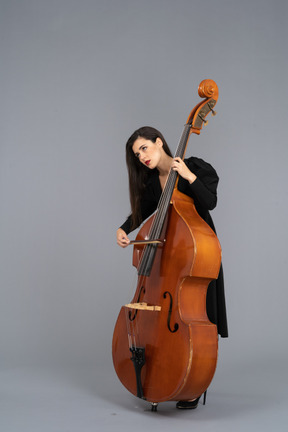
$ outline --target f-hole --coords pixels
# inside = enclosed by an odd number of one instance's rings
[[[168,294],[170,298],[169,313],[168,311],[167,324],[168,328],[171,333],[175,333],[178,329],[179,327],[178,323],[175,323],[174,328],[172,331],[170,323],[171,321],[171,316],[173,304],[173,300],[172,296],[170,292],[166,291],[163,295],[163,296],[165,300]]]

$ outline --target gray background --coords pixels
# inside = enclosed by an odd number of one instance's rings
[[[1,297],[0,311],[1,407],[1,431],[79,431],[123,429],[135,421],[140,429],[172,428],[195,424],[202,430],[286,430],[287,424],[287,266],[287,136],[288,93],[287,34],[288,4],[286,0],[208,0],[203,1],[71,0],[0,0],[1,61],[0,236],[0,275]],[[204,158],[215,167],[220,177],[218,205],[212,214],[222,246],[230,338],[220,340],[219,363],[205,407],[201,406],[193,413],[178,413],[170,403],[160,405],[158,414],[150,413],[146,403],[133,397],[122,387],[114,373],[111,358],[111,342],[115,321],[121,305],[131,300],[134,293],[134,271],[131,265],[131,248],[123,250],[116,245],[115,232],[129,212],[128,187],[124,150],[126,140],[135,129],[146,124],[160,129],[174,151],[189,112],[198,101],[197,86],[203,78],[212,78],[219,86],[218,114],[199,135],[191,137],[187,154]]]

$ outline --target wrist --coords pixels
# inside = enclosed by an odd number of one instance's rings
[[[195,181],[197,177],[196,176],[195,174],[191,173],[191,174],[188,179],[188,182],[191,184]]]

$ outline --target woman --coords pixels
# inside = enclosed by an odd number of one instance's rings
[[[201,159],[194,157],[183,160],[177,157],[173,158],[169,148],[162,134],[157,130],[151,127],[142,127],[134,132],[127,142],[126,147],[126,160],[129,177],[130,200],[132,213],[117,231],[117,242],[119,246],[126,247],[130,242],[128,234],[136,228],[155,211],[170,170],[176,171],[179,175],[178,187],[179,191],[193,198],[197,212],[215,232],[215,228],[209,211],[214,209],[217,203],[217,187],[219,179],[216,172],[212,166]],[[218,326],[218,334],[222,337],[228,337],[223,276],[222,266],[221,266],[218,279],[211,282],[208,286],[206,304],[208,319]],[[177,408],[197,408],[199,398],[193,401],[181,401],[177,403]]]

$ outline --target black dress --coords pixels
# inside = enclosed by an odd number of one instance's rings
[[[195,181],[191,184],[186,180],[179,176],[178,187],[179,191],[193,198],[196,209],[198,213],[209,226],[216,232],[209,210],[213,210],[216,206],[217,202],[217,188],[219,179],[217,173],[211,165],[199,158],[192,157],[185,160],[186,165],[197,177]],[[219,335],[222,337],[228,337],[228,331],[226,311],[224,287],[223,269],[221,264],[219,275],[217,280],[213,280],[208,286],[206,303],[208,319],[217,325]],[[151,171],[147,181],[141,204],[142,221],[146,219],[156,210],[162,191],[159,179],[159,171],[156,169]],[[131,217],[130,215],[121,227],[128,235],[131,231]]]

